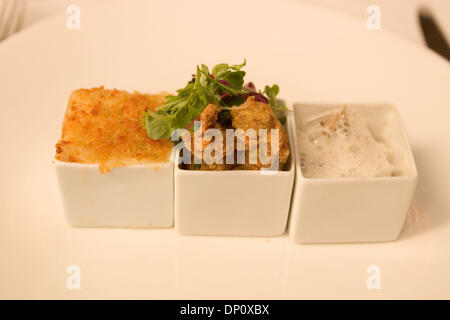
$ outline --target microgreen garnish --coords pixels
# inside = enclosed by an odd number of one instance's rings
[[[213,104],[224,110],[228,110],[234,106],[238,106],[244,102],[250,96],[255,96],[256,101],[268,102],[278,116],[287,108],[283,106],[279,106],[276,99],[279,89],[278,85],[266,86],[264,92],[257,92],[252,82],[244,86],[244,79],[246,72],[241,70],[246,64],[245,59],[242,64],[236,65],[229,65],[225,63],[218,64],[210,70],[206,65],[197,66],[195,74],[185,87],[176,91],[178,95],[172,96],[167,96],[166,103],[160,106],[153,111],[145,111],[142,123],[149,137],[155,140],[166,138],[170,138],[173,131],[179,128],[187,128],[192,131],[194,126],[189,126],[194,119],[198,118],[201,113],[209,103]],[[229,112],[225,112],[221,120],[225,122],[229,120],[228,116]]]
[[[276,97],[278,95],[279,91],[279,85],[275,84],[271,87],[267,85],[265,86],[264,93],[268,99],[268,101],[270,105],[276,114],[279,113],[283,112],[287,110],[286,106],[282,105],[279,105],[277,100]]]

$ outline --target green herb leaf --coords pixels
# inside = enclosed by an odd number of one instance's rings
[[[155,140],[157,140],[165,138],[169,138],[171,133],[169,121],[166,119],[162,119],[150,118],[150,116],[147,116],[146,121],[146,127],[147,135],[151,138]]]
[[[233,88],[239,90],[241,89],[244,83],[244,78],[246,73],[243,71],[235,71],[227,74],[224,78],[231,86]]]
[[[271,87],[266,85],[264,90],[264,94],[267,96],[269,103],[275,112],[279,112],[287,110],[286,106],[282,105],[279,105],[276,96],[278,95],[279,91],[279,87],[276,83]]]
[[[173,95],[167,96],[166,103],[158,107],[153,111],[146,111],[142,120],[142,124],[150,138],[157,140],[167,138],[169,138],[174,130],[180,128],[185,128],[202,113],[205,108],[210,103],[223,108],[229,108],[243,103],[248,96],[249,90],[243,87],[244,83],[245,71],[240,70],[246,65],[246,59],[242,64],[230,65],[223,63],[215,65],[212,69],[211,74],[209,68],[203,64],[196,67],[196,71],[195,78],[188,82],[186,86],[176,91],[177,95]],[[276,99],[279,89],[277,85],[266,86],[264,92],[271,106],[275,112],[279,112],[283,110],[284,106],[278,106]],[[229,111],[226,112],[222,111],[220,117],[224,123],[229,121]]]
[[[244,62],[242,64],[238,65],[232,65],[231,64],[230,69],[237,71],[241,70],[246,64],[246,59],[244,59]]]
[[[229,65],[225,63],[221,63],[223,64],[218,64],[212,68],[212,73],[215,77],[219,77],[223,75],[223,74],[229,70]]]

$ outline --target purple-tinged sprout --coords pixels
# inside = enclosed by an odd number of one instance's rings
[[[218,81],[220,83],[226,86],[231,86],[226,80],[222,79]],[[210,77],[213,79],[215,79],[215,76],[212,74],[210,74]]]
[[[220,82],[220,83],[226,86],[230,86],[230,85],[226,80],[222,79],[218,81]]]
[[[248,92],[242,96],[244,97],[242,98],[248,98],[249,96],[253,96],[255,97],[255,101],[266,103],[268,103],[268,99],[260,92],[256,91],[256,87],[253,82],[248,82],[248,83],[244,85],[244,90]]]
[[[253,82],[249,82],[243,87],[249,91],[256,91],[256,88]]]
[[[267,104],[268,103],[268,99],[262,94],[258,92],[250,92],[246,94],[244,94],[245,99],[246,98],[250,97],[248,96],[253,96],[255,97],[255,101],[262,102]]]

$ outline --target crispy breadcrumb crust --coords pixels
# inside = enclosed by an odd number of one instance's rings
[[[106,173],[115,167],[144,163],[169,161],[173,144],[169,139],[155,140],[148,137],[140,122],[145,110],[152,110],[166,102],[166,92],[156,95],[142,94],[138,92],[130,93],[120,90],[107,90],[102,87],[76,90],[70,96],[63,124],[61,138],[56,145],[56,159],[61,161],[68,162],[92,164],[98,164],[101,173]]]

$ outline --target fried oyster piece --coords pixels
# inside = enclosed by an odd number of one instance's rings
[[[287,162],[290,153],[288,137],[284,128],[277,118],[270,105],[262,102],[257,102],[254,97],[250,97],[240,107],[235,106],[230,110],[231,118],[231,128],[244,130],[253,129],[256,131],[256,143],[252,146],[258,151],[263,142],[267,147],[267,154],[268,158],[266,163],[262,163],[258,152],[256,164],[250,163],[249,155],[251,146],[249,137],[245,135],[243,143],[245,150],[245,164],[237,164],[237,149],[239,144],[238,135],[233,143],[233,149],[227,149],[226,136],[226,127],[223,127],[218,120],[221,109],[211,103],[204,109],[200,116],[202,126],[201,129],[202,137],[209,128],[219,129],[222,134],[223,142],[222,164],[208,164],[203,160],[201,165],[194,164],[194,154],[193,154],[195,139],[201,138],[191,134],[190,139],[186,136],[182,137],[186,147],[191,155],[191,164],[184,165],[183,168],[190,170],[212,170],[216,171],[229,170],[259,170],[262,168],[269,168],[271,165],[271,129],[278,129],[279,145],[279,163],[278,170],[282,170],[283,166]],[[215,140],[207,141],[203,140],[198,142],[203,152],[207,146]],[[226,164],[226,155],[233,152],[233,164]],[[259,135],[259,129],[267,129],[267,136],[263,135]],[[215,156],[214,151],[211,156]]]
[[[216,171],[231,170],[235,164],[226,164],[226,155],[227,153],[225,139],[226,131],[225,133],[226,128],[223,128],[218,121],[218,116],[220,109],[216,106],[210,103],[203,111],[200,116],[200,120],[202,125],[201,129],[202,137],[208,129],[212,128],[220,130],[222,134],[223,140],[223,145],[222,164],[214,163],[208,164],[203,161],[201,165],[194,165],[194,153],[191,151],[194,150],[194,142],[197,137],[192,133],[190,142],[185,135],[182,138],[185,143],[186,147],[191,153],[191,164],[184,165],[185,169],[193,170],[194,169]],[[211,141],[206,141],[204,139],[200,142],[202,146],[201,151],[203,152],[208,145],[212,143],[215,139],[211,139]],[[215,156],[214,150],[211,156]]]
[[[255,129],[258,141],[257,143],[258,151],[262,143],[266,144],[267,148],[267,155],[269,159],[271,159],[271,129],[278,129],[279,141],[279,163],[278,170],[282,170],[290,155],[289,140],[286,132],[283,126],[278,119],[269,104],[256,101],[255,97],[251,96],[238,108],[234,107],[231,111],[232,124],[233,128],[246,130],[249,129]],[[250,142],[248,137],[245,137],[245,155],[246,163],[237,165],[232,169],[237,170],[259,170],[262,168],[267,168],[271,166],[270,160],[266,164],[261,163],[261,160],[258,153],[257,163],[253,164],[249,163]],[[267,136],[261,135],[260,136],[259,129],[267,129]]]

